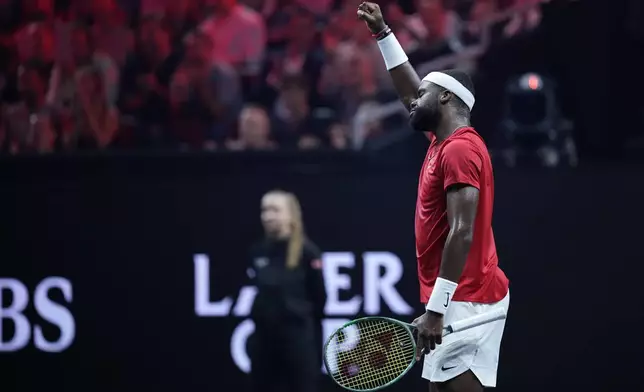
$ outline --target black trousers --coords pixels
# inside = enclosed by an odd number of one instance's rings
[[[252,390],[256,392],[318,392],[321,373],[320,343],[316,339],[317,334],[312,320],[301,323],[268,323],[256,322],[256,330],[249,343],[249,352],[252,363],[251,376]]]

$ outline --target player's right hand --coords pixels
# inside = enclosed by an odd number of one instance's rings
[[[377,4],[370,2],[362,2],[358,7],[357,15],[359,19],[363,20],[367,26],[373,34],[377,34],[383,31],[386,27],[382,13],[381,9]]]
[[[442,343],[443,321],[443,315],[430,311],[426,311],[423,315],[415,319],[411,324],[415,326],[417,335],[416,360],[419,361],[423,354],[428,354],[436,348],[436,345],[440,345]]]

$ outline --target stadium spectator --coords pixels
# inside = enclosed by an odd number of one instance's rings
[[[170,142],[167,132],[166,126],[169,120],[169,85],[173,74],[178,67],[181,60],[180,53],[172,51],[170,36],[162,27],[160,19],[154,16],[148,16],[143,21],[138,32],[136,53],[130,56],[123,71],[121,82],[121,92],[119,105],[123,114],[129,116],[122,121],[122,126],[129,125],[133,131],[133,140],[136,146],[155,145],[163,145]]]
[[[174,75],[170,87],[170,101],[173,117],[172,121],[173,133],[175,137],[183,147],[213,149],[228,137],[240,106],[242,98],[240,86],[237,75],[230,65],[222,62],[212,62],[210,55],[213,49],[213,43],[210,36],[198,31],[190,38],[185,56]]]
[[[395,2],[390,2],[385,9],[386,19],[389,23],[389,27],[394,31],[401,45],[406,52],[412,52],[416,50],[420,43],[417,37],[412,30],[408,27],[407,22],[408,17],[404,13],[399,4]]]
[[[267,148],[357,148],[381,136],[381,127],[355,118],[360,107],[380,111],[380,104],[393,98],[392,88],[376,43],[356,19],[355,9],[360,0],[188,0],[92,0],[0,0],[0,87],[5,147],[11,145],[14,152],[48,150],[54,146],[63,150],[93,147],[156,147],[204,149],[237,148],[230,140],[235,130],[240,131],[239,113],[245,102],[258,102],[268,109],[270,143],[242,142]],[[470,0],[462,1],[414,0],[415,10],[399,6],[395,0],[381,0],[388,21],[413,62],[420,64],[457,51],[483,35],[475,29],[486,24],[468,23],[466,30],[457,15],[484,23],[500,9],[524,4],[525,8],[500,26],[507,37],[534,27],[540,21],[539,0]],[[25,127],[25,113],[36,113],[38,127]],[[25,136],[43,127],[49,129],[40,141]],[[106,95],[95,102],[84,101],[87,91]],[[96,116],[119,120],[116,131],[108,120],[96,126]],[[44,103],[39,93],[41,80],[45,88]],[[401,120],[383,117],[387,124]],[[51,133],[56,143],[46,141]]]
[[[83,69],[78,76],[78,97],[80,105],[75,122],[76,130],[75,134],[77,149],[104,149],[110,147],[118,135],[119,129],[119,125],[118,112],[114,104],[107,99],[105,81],[102,70],[95,67],[89,67]]]
[[[57,131],[58,137],[58,147],[64,150],[72,150],[76,148],[76,127],[75,118],[79,110],[80,102],[78,101],[77,84],[77,76],[76,69],[71,61],[59,62],[53,69],[49,82],[49,86],[46,98],[46,102],[52,116],[52,121]]]
[[[319,89],[321,94],[330,102],[338,103],[334,108],[340,118],[347,121],[352,117],[359,106],[365,101],[375,98],[378,92],[390,89],[391,83],[388,77],[379,49],[369,33],[355,20],[351,26],[349,39],[340,42],[335,49],[326,63],[320,80]]]
[[[406,24],[413,35],[419,39],[431,56],[436,56],[452,52],[457,52],[461,50],[463,45],[460,39],[461,25],[462,23],[456,12],[447,8],[442,0],[415,0],[415,4],[417,12],[406,19]]]
[[[416,13],[407,18],[408,25],[415,35],[421,38],[426,44],[441,43],[447,34],[448,26],[449,21],[447,17],[447,11],[444,6],[442,1],[438,0],[415,0]]]
[[[173,48],[179,48],[184,38],[189,32],[194,30],[198,23],[198,16],[201,11],[198,1],[172,1],[164,0],[165,4],[165,8],[163,10],[163,20],[164,26],[170,35]]]
[[[38,63],[29,63],[20,66],[18,70],[17,91],[16,101],[5,104],[2,115],[4,122],[5,135],[3,150],[11,154],[42,152],[51,152],[54,148],[55,136],[46,104],[46,74]]]
[[[272,150],[277,147],[276,143],[270,139],[271,133],[270,126],[270,120],[264,108],[256,105],[247,105],[241,112],[239,120],[239,124],[237,132],[238,136],[236,139],[229,139],[226,144],[227,149],[235,151],[250,150]]]
[[[53,24],[46,22],[30,22],[16,33],[15,40],[18,50],[19,60],[21,63],[30,62],[33,64],[39,63],[40,67],[51,67],[54,61],[54,35]]]
[[[208,4],[214,6],[214,14],[203,22],[198,28],[209,36],[212,42],[212,52],[211,59],[215,62],[224,63],[234,67],[244,76],[255,76],[259,74],[262,68],[262,62],[264,58],[266,43],[266,36],[264,20],[260,14],[248,7],[241,4],[237,4],[237,0],[208,0]]]
[[[100,70],[103,78],[103,83],[107,100],[110,104],[114,104],[118,96],[118,92],[120,73],[118,66],[110,56],[106,53],[96,49],[89,30],[83,24],[76,24],[71,35],[71,58],[72,66],[76,72],[81,72],[87,67],[95,68]]]
[[[324,121],[314,116],[308,98],[308,84],[304,78],[296,76],[291,76],[283,80],[278,97],[273,108],[272,116],[273,118],[272,122],[273,134],[275,139],[281,147],[290,148],[313,148],[322,146],[326,131]]]
[[[93,23],[90,29],[91,38],[94,43],[94,49],[108,55],[114,60],[119,67],[123,66],[129,53],[133,52],[134,46],[134,33],[126,26],[127,20],[125,15],[117,6],[114,0],[91,0],[91,15]]]
[[[334,149],[339,150],[343,150],[349,148],[348,134],[348,130],[347,126],[341,123],[334,123],[329,129],[329,138],[330,144]]]
[[[340,42],[345,39],[348,34],[345,31],[343,22],[342,17],[339,13],[332,13],[329,17],[328,22],[323,30],[322,35],[322,44],[326,54],[331,55]]]
[[[467,29],[469,34],[473,36],[478,36],[482,33],[486,19],[490,18],[497,10],[497,2],[494,0],[478,0],[473,3],[468,15],[470,22]]]
[[[295,10],[291,16],[286,44],[283,50],[278,50],[268,59],[266,84],[271,91],[267,92],[268,101],[272,101],[275,95],[286,77],[301,77],[310,82],[318,79],[324,62],[324,54],[320,45],[319,35],[313,27],[315,23],[315,17],[308,11],[300,8]],[[315,100],[315,91],[313,90],[309,96],[309,100]]]
[[[251,5],[256,10],[261,13],[265,21],[267,40],[266,52],[270,52],[276,50],[282,49],[290,34],[290,24],[291,16],[294,10],[291,0],[276,0],[272,1],[266,1]],[[256,0],[250,0],[251,3]]]

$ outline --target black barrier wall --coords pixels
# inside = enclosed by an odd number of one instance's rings
[[[329,295],[323,327],[327,332],[346,319],[365,314],[383,314],[411,321],[420,310],[414,253],[413,220],[418,167],[392,167],[351,155],[311,156],[292,163],[292,157],[228,156],[26,158],[1,162],[0,280],[2,312],[0,359],[2,391],[245,391],[245,344],[254,327],[246,318],[255,290],[247,286],[245,248],[261,235],[258,204],[262,194],[275,186],[291,190],[300,196],[309,235],[326,252],[324,259]],[[502,266],[511,280],[511,307],[501,357],[498,391],[599,391],[638,390],[642,345],[637,338],[642,328],[641,254],[644,189],[637,184],[642,167],[601,167],[569,172],[497,171],[494,227]],[[426,390],[418,367],[390,391]],[[327,391],[336,390],[325,376],[319,376]]]

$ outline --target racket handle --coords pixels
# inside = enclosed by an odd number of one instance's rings
[[[507,314],[505,309],[502,307],[492,311],[484,313],[468,318],[454,322],[444,328],[443,336],[456,332],[462,331],[492,322],[500,320],[505,319]]]

